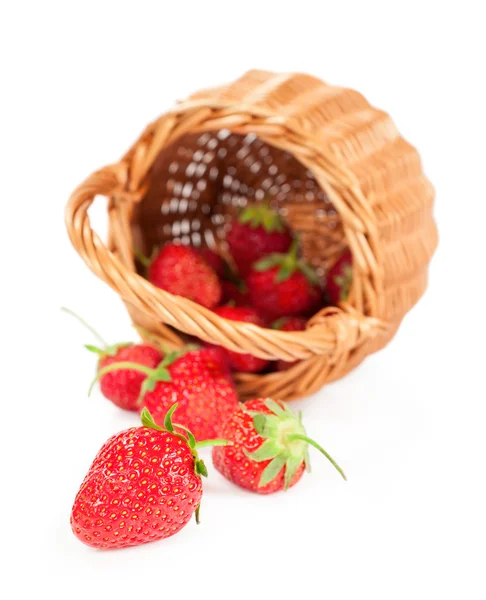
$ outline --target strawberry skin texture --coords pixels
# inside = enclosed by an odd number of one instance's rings
[[[203,360],[206,367],[213,378],[225,377],[234,387],[234,383],[232,378],[231,371],[227,356],[223,349],[217,346],[211,346],[209,345],[202,348],[198,351]]]
[[[199,251],[199,253],[201,256],[210,267],[212,268],[219,278],[224,278],[226,271],[226,265],[224,261],[219,254],[208,248],[204,248]]]
[[[331,304],[336,305],[341,301],[345,301],[348,295],[352,277],[352,254],[348,251],[340,257],[328,272],[325,292],[328,299]]]
[[[139,409],[138,400],[142,384],[145,378],[145,375],[134,370],[126,369],[110,372],[100,378],[100,388],[103,395],[109,400],[121,408],[135,411]],[[161,352],[149,344],[139,344],[119,348],[114,356],[106,356],[99,361],[98,366],[98,370],[111,364],[124,361],[137,363],[154,369],[162,359]]]
[[[264,403],[264,399],[254,399],[239,406],[228,421],[224,425],[220,435],[233,443],[225,447],[214,447],[212,451],[212,458],[214,466],[223,476],[237,485],[248,490],[262,494],[270,494],[284,489],[284,477],[283,470],[271,482],[261,487],[257,486],[265,467],[272,461],[255,462],[246,456],[245,451],[250,453],[255,451],[262,445],[264,441],[254,428],[252,415],[247,411],[253,411],[266,414],[271,414]],[[305,465],[303,461],[291,481],[290,488],[300,480],[305,469]]]
[[[190,448],[182,439],[166,431],[159,431],[146,427],[135,427],[113,436],[103,446],[94,460],[76,496],[71,515],[71,524],[73,532],[78,539],[89,546],[102,549],[128,547],[169,537],[178,532],[190,519],[202,497],[201,478],[194,472],[194,460]]]
[[[215,272],[199,254],[193,248],[172,244],[165,245],[151,263],[148,270],[148,279],[154,285],[175,295],[182,296],[209,308],[213,308],[220,302],[222,292],[220,282]]]
[[[266,255],[274,253],[285,253],[289,248],[292,242],[292,236],[287,228],[282,232],[275,231],[271,232],[267,232],[263,226],[254,228],[248,224],[241,223],[236,219],[232,224],[226,238],[231,254],[242,277],[246,277],[254,263]]]
[[[250,300],[253,307],[266,318],[272,320],[285,316],[305,315],[317,311],[322,301],[322,295],[320,287],[310,283],[302,272],[296,271],[285,280],[280,282],[276,281],[280,268],[276,266],[263,271],[252,269],[247,279]]]
[[[168,382],[162,381],[157,382],[153,391],[146,391],[143,400],[143,404],[149,411],[158,425],[163,426],[165,414],[174,403],[178,402],[177,417],[177,422],[189,428],[199,440],[208,439],[218,437],[222,424],[231,414],[238,403],[238,397],[228,372],[221,361],[213,351],[208,349],[203,349],[186,353],[169,366],[168,370],[172,380]]]
[[[269,364],[268,360],[256,357],[249,354],[243,354],[231,351],[221,347],[218,347],[227,357],[230,367],[235,371],[253,373],[261,372]],[[223,306],[215,309],[214,312],[225,319],[244,322],[251,323],[264,327],[264,322],[254,309],[247,307],[241,307]]]
[[[301,331],[305,330],[307,321],[300,317],[288,317],[282,319],[280,323],[276,323],[272,326],[276,329],[283,331]],[[276,367],[278,371],[286,370],[292,366],[299,361],[290,361],[278,360]]]

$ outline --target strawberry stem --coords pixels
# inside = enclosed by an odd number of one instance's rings
[[[295,433],[296,434],[290,434],[286,437],[288,441],[299,440],[303,441],[313,446],[319,451],[327,458],[340,474],[345,481],[347,481],[346,475],[341,468],[331,456],[316,442],[310,438],[304,435]]]
[[[105,348],[110,345],[104,339],[95,329],[76,313],[70,309],[66,307],[61,307],[61,310],[77,319],[80,323],[94,335],[102,345]]]
[[[205,448],[203,447],[224,446],[231,445],[231,444],[228,440],[222,439],[213,439],[211,440],[205,440],[198,442],[196,442],[195,447],[196,449]]]
[[[142,266],[146,267],[146,268],[150,266],[151,262],[150,258],[146,256],[139,250],[135,248],[133,251],[135,258],[140,262]]]
[[[292,257],[296,262],[298,254],[299,246],[299,239],[297,236],[292,242],[292,243],[288,252],[288,256]]]
[[[124,361],[120,361],[122,362],[113,363],[104,367],[98,371],[94,379],[90,385],[88,392],[88,396],[90,395],[94,386],[99,379],[108,373],[119,370],[124,369],[136,370],[150,377],[157,371],[141,364],[132,362]]]

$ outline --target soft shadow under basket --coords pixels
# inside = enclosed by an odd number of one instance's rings
[[[424,175],[417,150],[401,137],[389,116],[371,106],[359,92],[328,85],[309,75],[251,71],[230,85],[204,90],[180,103],[149,126],[121,161],[93,174],[73,192],[67,207],[66,220],[71,241],[87,265],[117,292],[124,301],[134,323],[155,335],[168,346],[178,347],[184,342],[181,333],[267,359],[299,360],[287,371],[260,374],[234,374],[242,400],[260,395],[289,400],[316,391],[327,382],[341,377],[390,340],[405,315],[426,289],[428,264],[438,241],[432,213],[434,190]],[[225,250],[224,235],[231,216],[244,205],[269,198],[292,229],[300,234],[304,257],[324,273],[348,247],[353,254],[353,281],[348,301],[337,307],[325,308],[310,319],[304,332],[284,332],[224,319],[196,303],[154,287],[135,270],[134,247],[149,255],[153,247],[169,240]],[[109,197],[109,240],[106,246],[91,228],[87,210],[97,195]]]

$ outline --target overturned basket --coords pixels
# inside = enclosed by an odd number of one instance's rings
[[[432,215],[433,189],[423,173],[417,151],[399,135],[389,115],[370,106],[363,96],[352,90],[333,87],[307,75],[251,71],[230,85],[198,92],[151,124],[120,162],[94,173],[72,193],[65,217],[71,241],[88,266],[121,295],[135,323],[174,347],[182,344],[181,332],[239,351],[268,359],[300,360],[290,370],[260,375],[235,374],[242,399],[257,395],[290,399],[316,391],[326,382],[339,378],[391,339],[405,314],[423,294],[427,280],[427,267],[438,240]],[[258,201],[268,196],[292,229],[300,233],[304,255],[318,270],[325,271],[348,247],[353,255],[353,284],[347,303],[320,311],[309,322],[305,332],[283,332],[223,319],[198,304],[156,288],[136,272],[133,253],[135,247],[147,254],[162,241],[177,240],[184,244],[207,245],[225,252],[224,231],[233,213],[248,202]],[[107,248],[92,230],[87,211],[97,194],[109,197],[110,236]]]

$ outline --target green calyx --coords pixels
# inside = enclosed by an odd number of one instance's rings
[[[284,490],[288,489],[296,473],[303,463],[310,472],[310,465],[308,449],[309,444],[320,451],[331,463],[346,481],[346,476],[334,459],[316,442],[307,436],[305,429],[302,424],[302,416],[300,412],[296,414],[284,403],[278,403],[271,399],[266,399],[264,404],[272,414],[252,412],[254,428],[264,440],[261,446],[255,451],[251,453],[245,451],[246,456],[255,462],[270,461],[263,471],[258,486],[262,487],[274,480],[284,468]]]
[[[279,267],[275,279],[276,283],[285,281],[291,277],[291,275],[298,271],[302,272],[309,282],[314,285],[319,285],[319,279],[317,274],[312,266],[298,256],[299,241],[296,238],[293,242],[288,253],[277,253],[271,254],[256,262],[253,268],[258,271],[262,272],[274,267]]]
[[[152,416],[145,406],[141,412],[141,418],[142,424],[146,427],[161,431],[166,431],[178,437],[186,443],[189,447],[194,460],[194,471],[198,476],[208,477],[208,472],[205,464],[198,454],[198,449],[205,447],[220,446],[225,446],[231,443],[227,440],[221,439],[204,440],[198,443],[190,430],[184,426],[173,422],[172,417],[177,407],[175,402],[167,412],[164,419],[164,428],[157,425]],[[199,518],[200,506],[198,505],[195,512],[196,521],[199,525]],[[182,433],[177,432],[176,429],[182,430]]]
[[[283,233],[285,229],[283,221],[279,214],[269,206],[268,200],[267,202],[258,203],[247,206],[241,213],[239,217],[239,221],[244,224],[248,224],[252,228],[263,227],[266,232],[269,233],[276,232]]]
[[[153,261],[157,255],[160,251],[160,248],[158,246],[154,246],[149,256],[144,255],[139,249],[135,248],[133,250],[133,254],[135,258],[140,264],[143,268],[142,273],[145,278],[148,278],[149,269]]]
[[[168,352],[156,368],[151,368],[138,363],[127,361],[122,361],[113,363],[104,367],[98,371],[88,390],[88,396],[90,395],[93,388],[97,381],[105,375],[111,372],[115,372],[124,369],[134,370],[146,375],[141,387],[140,394],[138,401],[140,406],[146,392],[150,392],[154,390],[157,382],[161,381],[170,382],[172,379],[168,367],[189,352],[196,350],[199,346],[195,345],[188,345],[179,351]]]
[[[284,326],[288,319],[288,317],[280,317],[280,318],[273,322],[270,329],[281,330],[283,326]]]
[[[61,307],[62,311],[72,316],[76,319],[97,338],[101,346],[101,347],[89,344],[84,345],[87,350],[98,355],[100,359],[107,356],[115,356],[120,348],[129,346],[133,342],[125,342],[114,344],[108,344],[100,334],[89,324],[86,321],[73,311],[65,307]]]
[[[122,342],[124,343],[119,343],[106,346],[102,348],[89,344],[84,345],[85,349],[89,351],[98,355],[100,359],[109,356],[115,356],[120,348],[130,346],[133,342]]]
[[[353,270],[351,265],[347,265],[343,270],[342,274],[334,277],[334,282],[338,285],[340,289],[339,300],[343,302],[347,300],[350,292],[352,281]]]

